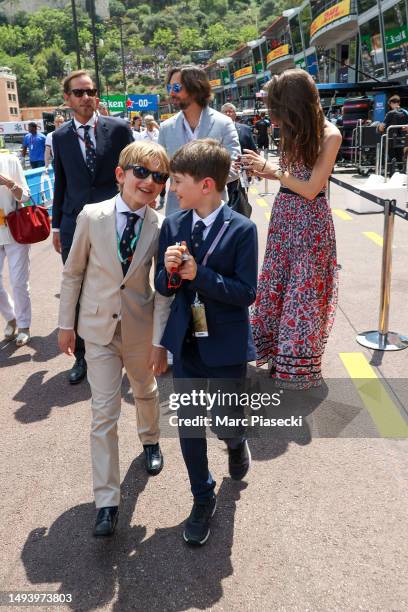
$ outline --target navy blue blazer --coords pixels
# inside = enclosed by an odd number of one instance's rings
[[[196,257],[198,266],[196,278],[192,281],[183,281],[182,286],[177,290],[167,288],[168,275],[164,265],[164,255],[167,247],[184,240],[191,254],[192,211],[181,211],[168,216],[163,223],[159,241],[159,253],[155,284],[157,291],[165,296],[175,295],[161,344],[173,353],[176,359],[181,359],[183,341],[190,325],[191,315],[191,306],[197,292],[205,306],[209,336],[204,338],[196,338],[201,358],[207,366],[217,367],[242,364],[255,359],[256,355],[249,320],[248,307],[255,301],[257,285],[257,230],[253,222],[224,205],[211,228]],[[201,265],[203,260],[224,222],[228,222],[228,226],[220,241],[209,258],[206,266]]]
[[[257,147],[254,140],[252,131],[250,127],[239,123],[235,123],[236,128],[238,133],[239,141],[241,148],[241,152],[245,149],[254,150],[252,151],[257,151]]]
[[[55,181],[52,217],[52,226],[60,229],[66,233],[74,233],[76,217],[86,204],[99,202],[109,199],[115,195],[118,191],[116,183],[115,172],[118,163],[119,155],[123,148],[134,141],[132,133],[126,122],[116,118],[99,116],[96,128],[96,168],[93,178],[87,167],[80,148],[79,139],[73,127],[72,121],[68,122],[55,131],[53,138],[53,146]],[[64,222],[63,215],[67,217]]]

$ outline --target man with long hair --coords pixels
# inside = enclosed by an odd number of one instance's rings
[[[211,98],[211,86],[207,75],[204,70],[198,67],[189,65],[170,69],[166,81],[167,89],[171,103],[179,112],[174,116],[163,122],[160,127],[159,142],[166,150],[171,158],[176,150],[191,140],[206,138],[212,138],[218,141],[226,147],[234,161],[240,154],[240,147],[237,131],[234,124],[230,118],[213,109],[209,105]],[[168,195],[166,207],[166,216],[179,210],[179,204],[175,193],[171,190]],[[237,181],[237,174],[231,169],[227,182]],[[226,189],[223,194],[223,200],[228,200]]]

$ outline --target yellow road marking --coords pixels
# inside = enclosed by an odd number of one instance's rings
[[[257,194],[259,193],[257,188],[254,186],[250,186],[249,188],[249,192],[252,194]]]
[[[408,438],[408,424],[401,415],[398,409],[378,377],[376,373],[362,353],[340,353],[340,357],[354,384],[364,405],[371,417],[378,431],[383,437],[398,438]]]
[[[352,216],[343,210],[339,209],[332,209],[332,212],[338,217],[343,220],[347,221],[352,220]]]
[[[364,235],[371,240],[376,244],[381,247],[383,246],[383,239],[380,235],[375,232],[363,232]]]
[[[268,222],[269,220],[270,222],[270,218],[271,214],[270,212],[265,212],[265,216]]]
[[[268,206],[267,202],[262,198],[257,198],[256,203],[261,207],[267,208]]]

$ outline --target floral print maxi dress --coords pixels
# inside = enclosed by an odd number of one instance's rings
[[[266,250],[262,270],[259,278],[257,298],[251,313],[251,321],[257,353],[257,366],[267,363],[271,366],[271,376],[283,386],[305,388],[321,385],[321,362],[326,342],[334,320],[337,301],[337,267],[335,234],[330,207],[325,196],[320,196],[311,201],[294,194],[278,193],[274,203],[268,233]],[[290,165],[290,174],[302,180],[309,180],[311,172],[303,165],[298,163]],[[280,159],[282,171],[289,170],[284,157]]]

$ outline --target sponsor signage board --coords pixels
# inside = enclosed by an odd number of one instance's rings
[[[338,3],[326,10],[315,18],[312,22],[310,28],[310,35],[311,37],[320,29],[337,20],[350,14],[351,6],[351,0],[342,0],[342,2]]]
[[[284,44],[274,49],[267,54],[267,64],[271,63],[271,62],[284,56],[289,54],[289,44]]]
[[[124,95],[110,95],[106,96],[100,96],[101,101],[107,104],[108,108],[110,112],[122,112],[126,111],[126,101]]]
[[[247,66],[245,67],[240,69],[234,72],[234,78],[235,80],[241,78],[245,76],[252,75],[253,71],[252,66]]]
[[[221,86],[221,79],[214,79],[209,81],[212,88]]]
[[[127,98],[126,104],[127,108],[131,111],[148,112],[157,111],[159,106],[159,94],[130,94]]]
[[[24,134],[28,131],[28,127],[29,123],[34,122],[37,124],[37,128],[40,132],[44,131],[44,120],[37,120],[29,119],[31,120],[4,122],[0,122],[0,135],[9,135]]]

